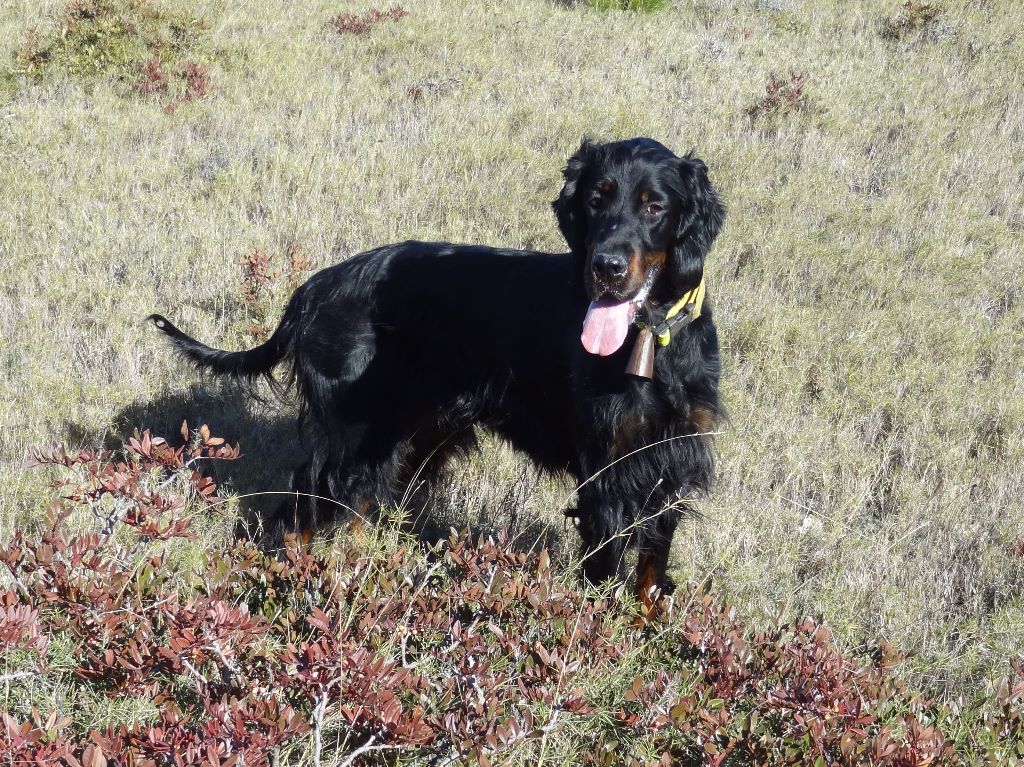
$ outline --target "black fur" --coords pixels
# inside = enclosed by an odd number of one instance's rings
[[[654,379],[644,382],[623,373],[636,330],[615,353],[601,358],[582,348],[580,334],[590,301],[599,297],[631,298],[640,279],[653,283],[642,311],[657,322],[680,294],[700,281],[704,259],[723,221],[723,211],[700,160],[677,156],[648,138],[602,145],[584,142],[565,168],[565,187],[553,206],[572,254],[555,254],[411,241],[366,252],[318,273],[295,292],[273,337],[249,352],[220,352],[193,340],[157,314],[151,318],[198,367],[246,379],[268,374],[278,363],[288,363],[315,438],[314,454],[294,473],[293,490],[329,498],[352,509],[397,502],[414,471],[472,443],[472,425],[485,424],[549,471],[568,471],[580,486],[576,510],[585,555],[584,574],[594,582],[617,575],[625,544],[637,546],[643,569],[637,581],[665,586],[669,545],[685,499],[711,488],[714,456],[707,432],[720,415],[718,342],[709,307],[656,355]],[[299,529],[311,529],[338,505],[306,499],[290,510]],[[628,273],[620,280],[595,272],[594,253],[628,259]]]

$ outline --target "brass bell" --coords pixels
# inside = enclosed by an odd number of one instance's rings
[[[649,328],[644,328],[638,333],[626,370],[626,374],[649,380],[653,378],[653,371],[655,351],[655,346],[653,334]]]

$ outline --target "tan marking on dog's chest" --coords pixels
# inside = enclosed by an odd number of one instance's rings
[[[647,419],[642,415],[625,420],[619,424],[613,436],[609,449],[609,459],[616,460],[641,446],[643,437],[648,425]]]
[[[686,419],[699,433],[707,433],[713,430],[717,420],[716,414],[710,409],[699,405],[689,407]]]

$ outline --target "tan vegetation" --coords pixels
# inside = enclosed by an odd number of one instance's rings
[[[62,17],[63,2],[3,4],[0,15],[0,129],[0,534],[34,525],[44,493],[22,466],[29,442],[90,442],[146,425],[171,434],[185,416],[241,443],[245,458],[224,478],[238,494],[283,489],[288,451],[300,450],[288,410],[243,402],[234,391],[205,381],[186,387],[184,368],[140,321],[152,310],[165,311],[193,335],[225,348],[242,348],[276,317],[293,286],[291,253],[306,253],[315,269],[377,244],[415,237],[558,250],[563,247],[547,204],[557,191],[560,167],[584,133],[603,139],[649,134],[680,152],[694,148],[730,205],[727,226],[709,261],[709,289],[724,345],[725,397],[733,417],[720,438],[721,479],[716,493],[701,504],[705,517],[677,536],[676,578],[711,584],[749,616],[821,617],[842,647],[868,650],[885,637],[911,654],[900,673],[953,705],[976,709],[1024,646],[1024,289],[1022,285],[1024,110],[1018,74],[1024,70],[1024,12],[1012,2],[678,1],[650,13],[618,12],[544,0],[407,3],[409,15],[356,34],[338,34],[327,21],[369,9],[352,3],[214,2],[204,4],[199,66],[210,66],[215,86],[167,111],[189,88],[184,78],[165,99],[132,88],[121,70],[25,66],[25,50],[40,50]],[[520,530],[545,522],[559,544],[564,483],[535,475],[497,447],[472,463],[453,467],[451,493],[436,494],[440,525],[501,524],[503,508],[514,508]],[[239,259],[267,253],[258,284]],[[195,4],[166,0],[167,13],[194,13]]]

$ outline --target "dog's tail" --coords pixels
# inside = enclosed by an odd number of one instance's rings
[[[296,317],[300,311],[294,299],[289,305],[276,330],[267,341],[249,350],[234,352],[219,350],[206,345],[189,336],[160,314],[152,314],[147,319],[169,337],[175,348],[198,368],[244,380],[252,381],[260,376],[268,376],[273,369],[289,355]]]

